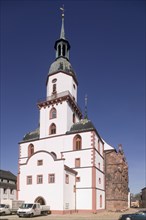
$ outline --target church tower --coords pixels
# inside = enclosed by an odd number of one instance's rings
[[[127,191],[127,167],[122,170],[125,165],[123,154],[117,154],[116,150],[102,139],[92,122],[87,118],[87,97],[85,97],[85,116],[82,120],[82,114],[77,103],[77,95],[78,81],[69,59],[70,45],[65,36],[64,23],[64,8],[62,8],[62,21],[60,37],[55,43],[56,59],[50,66],[46,82],[46,98],[38,103],[40,114],[40,127],[34,131],[27,133],[19,143],[18,178],[17,185],[18,199],[29,203],[37,202],[43,205],[49,205],[52,213],[63,214],[76,212],[95,213],[106,208],[119,209],[121,204],[125,208],[126,195]],[[120,197],[115,197],[119,201],[113,199],[113,190],[120,191]],[[117,182],[113,182],[115,171],[118,178]],[[114,170],[110,162],[114,163]],[[117,163],[119,167],[117,169]],[[123,183],[121,181],[123,177]]]
[[[78,82],[76,76],[69,59],[70,45],[68,41],[65,37],[64,22],[64,9],[62,9],[62,24],[61,28],[60,37],[55,43],[56,57],[55,61],[50,66],[47,78],[46,87],[46,100],[41,101],[38,105],[40,110],[40,138],[44,138],[53,135],[58,135],[63,134],[70,129],[74,122],[78,122],[82,118],[82,114],[77,103],[77,92]]]

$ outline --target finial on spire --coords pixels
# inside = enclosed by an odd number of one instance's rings
[[[61,8],[60,6],[60,9],[62,13],[62,17],[64,17],[64,11],[65,13],[64,4]]]
[[[89,118],[87,116],[87,104],[88,98],[86,94],[85,97],[85,108],[84,119],[85,119]]]
[[[60,9],[62,13],[62,24],[60,36],[60,39],[65,39],[65,35],[64,26],[64,11],[65,13],[64,4],[61,8],[60,6]]]

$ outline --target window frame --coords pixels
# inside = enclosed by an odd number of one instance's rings
[[[43,160],[41,159],[42,160],[37,160],[37,166],[42,166],[43,164]]]
[[[32,175],[28,175],[26,178],[26,184],[28,185],[32,185]]]
[[[37,184],[43,184],[43,176],[44,175],[41,174],[37,175]]]
[[[56,134],[56,126],[53,122],[50,126],[49,130],[49,134],[52,135]]]
[[[81,166],[81,159],[79,158],[75,158],[75,166],[76,168]]]
[[[52,173],[48,174],[48,183],[50,184],[55,183],[55,173]]]

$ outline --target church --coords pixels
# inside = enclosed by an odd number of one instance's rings
[[[41,204],[49,205],[52,213],[60,214],[73,213],[96,213],[102,210],[110,210],[114,211],[128,208],[128,165],[125,158],[121,144],[118,151],[103,140],[92,122],[88,119],[87,115],[83,116],[77,101],[78,83],[77,76],[70,62],[69,54],[71,46],[65,36],[64,19],[64,10],[62,10],[62,19],[61,30],[59,39],[55,43],[56,59],[50,66],[46,82],[46,96],[45,100],[39,101],[38,105],[40,117],[39,122],[39,128],[31,132],[27,133],[19,143],[18,175],[17,178],[17,199],[27,202],[38,202]]]

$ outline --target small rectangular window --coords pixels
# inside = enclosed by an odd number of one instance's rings
[[[80,177],[76,177],[76,182],[80,182]]]
[[[10,194],[14,195],[14,190],[12,188],[10,191]]]
[[[100,169],[100,161],[98,164],[98,169]]]
[[[74,184],[73,188],[73,192],[76,192],[76,186]]]
[[[80,158],[75,158],[75,167],[80,167]]]
[[[38,167],[39,166],[43,165],[43,160],[38,160],[37,163]]]
[[[31,185],[32,183],[32,176],[27,176],[27,185]]]
[[[49,174],[48,178],[48,182],[51,183],[55,183],[55,174]]]
[[[43,182],[43,175],[37,175],[37,184],[42,184]]]
[[[3,190],[5,195],[6,193],[7,195],[7,189],[5,188]]]
[[[68,184],[69,184],[69,176],[70,175],[66,174],[65,179],[65,183]]]

